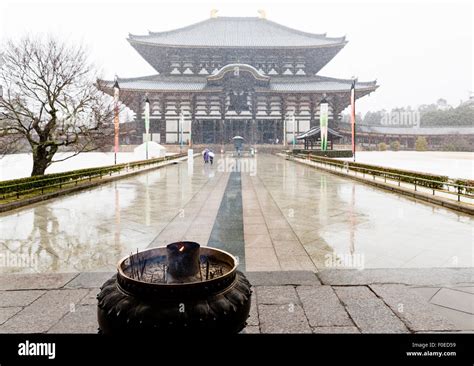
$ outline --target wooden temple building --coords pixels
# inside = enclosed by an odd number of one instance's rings
[[[321,129],[319,125],[316,125],[305,132],[297,136],[296,139],[298,141],[303,141],[305,150],[312,150],[316,148],[320,149],[321,147],[320,137],[321,133]],[[333,129],[328,127],[328,146],[329,150],[333,150],[334,146],[334,142],[341,140],[345,137]]]
[[[324,34],[312,34],[289,28],[261,17],[213,17],[186,27],[164,32],[151,32],[147,35],[129,35],[128,42],[157,71],[153,75],[130,78],[118,78],[121,99],[135,114],[135,120],[122,130],[131,131],[124,142],[134,144],[144,142],[144,109],[146,97],[151,102],[150,125],[151,140],[164,144],[187,143],[190,138],[193,143],[221,144],[230,142],[233,136],[240,135],[250,144],[282,143],[284,138],[289,141],[319,124],[319,104],[324,98],[329,104],[329,128],[337,130],[340,114],[350,103],[350,89],[352,80],[321,76],[319,72],[347,43],[344,37],[328,37]],[[356,82],[356,97],[360,98],[374,91],[378,87],[375,81],[365,82]],[[111,95],[114,81],[105,81]]]

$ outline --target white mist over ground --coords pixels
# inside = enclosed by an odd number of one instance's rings
[[[444,175],[454,178],[461,178],[474,179],[474,152],[452,152],[430,151],[425,152],[407,151],[397,151],[399,152],[389,151],[380,152],[372,151],[356,152],[356,162],[378,165],[382,166],[423,172]],[[352,157],[341,160],[353,161]]]
[[[114,152],[90,152],[88,153],[83,153],[61,162],[54,163],[47,169],[46,173],[55,173],[79,169],[104,166],[114,165]],[[23,153],[21,154],[15,154],[7,155],[0,159],[0,181],[25,177],[30,176],[33,164],[31,154]],[[117,154],[117,163],[122,163],[145,159],[145,157],[138,156],[132,152],[121,152]],[[71,153],[57,153],[54,159],[59,160],[71,155]]]
[[[395,152],[389,151],[384,152],[356,152],[356,162],[358,162],[423,172],[446,175],[453,178],[461,178],[474,179],[474,152],[426,152],[404,151]],[[54,173],[77,169],[111,165],[114,163],[114,153],[91,152],[81,154],[65,161],[56,163],[52,165],[47,169],[47,173]],[[0,180],[6,180],[30,176],[32,165],[31,154],[11,154],[0,159]],[[123,152],[118,153],[117,162],[121,163],[144,159],[145,158],[134,153]],[[64,158],[69,153],[58,153],[56,159]],[[352,161],[351,157],[343,160]]]

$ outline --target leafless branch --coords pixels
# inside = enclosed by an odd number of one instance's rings
[[[32,175],[43,174],[47,167],[56,161],[63,161],[82,152],[95,150],[111,144],[113,131],[113,99],[104,93],[95,68],[88,60],[88,56],[83,47],[67,44],[51,37],[39,37],[27,36],[18,41],[8,41],[2,48],[2,60],[0,66],[0,84],[4,88],[3,96],[0,100],[0,153],[11,152],[18,146],[19,141],[29,144],[32,152],[34,163]],[[73,153],[68,158],[53,160],[54,155],[60,148]]]

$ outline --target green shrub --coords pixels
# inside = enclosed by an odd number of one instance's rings
[[[467,138],[460,136],[451,136],[445,139],[444,140],[441,149],[444,151],[473,151],[474,147]]]
[[[454,179],[454,183],[459,185],[466,186],[460,189],[460,193],[465,194],[470,194],[474,193],[474,180],[462,179],[456,179],[455,181]]]
[[[421,136],[417,138],[415,142],[415,150],[418,151],[424,151],[428,150],[428,144],[426,138],[422,136]]]
[[[333,159],[325,157],[321,157],[310,154],[309,158],[314,161],[319,162],[326,162],[334,165],[343,166],[346,164],[351,170],[370,175],[383,176],[397,180],[400,178],[401,181],[431,188],[443,189],[445,183],[449,181],[449,177],[445,176],[419,172],[386,167],[360,163],[348,162]]]
[[[397,139],[396,141],[392,141],[390,144],[390,147],[392,151],[398,151],[400,150],[400,146],[401,146],[399,141]]]
[[[351,150],[329,150],[325,151],[317,150],[306,150],[300,149],[296,150],[297,149],[293,150],[294,155],[295,154],[310,154],[313,156],[319,156],[333,158],[349,158],[353,156],[353,154]]]
[[[20,193],[32,190],[50,187],[59,184],[64,184],[78,179],[99,177],[120,171],[126,168],[131,168],[140,167],[157,163],[162,161],[179,158],[188,155],[185,153],[181,154],[178,154],[171,157],[165,157],[119,164],[115,165],[75,170],[59,173],[48,174],[41,176],[36,176],[4,181],[0,181],[0,195],[17,192]]]
[[[386,151],[387,149],[387,144],[386,144],[383,142],[382,142],[377,145],[378,149],[378,151]]]

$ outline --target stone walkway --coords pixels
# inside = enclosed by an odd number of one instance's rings
[[[239,256],[241,269],[247,272],[254,287],[252,313],[246,332],[418,332],[459,331],[474,332],[472,217],[372,187],[273,156],[262,154],[253,159],[217,158],[213,166],[203,164],[199,158],[104,185],[94,189],[44,202],[0,215],[0,332],[97,332],[95,297],[99,287],[111,274],[120,258],[132,252],[181,240],[194,240],[201,244],[219,247]],[[227,164],[239,162],[241,170],[230,169]]]
[[[249,169],[234,172],[221,162],[232,163],[237,160],[219,156],[213,166],[204,165],[199,157],[192,163],[184,162],[104,185],[97,188],[47,201],[0,215],[0,273],[35,273],[101,271],[113,271],[118,260],[131,252],[180,240],[194,240],[203,245],[218,245],[239,256],[247,271],[277,271],[303,270],[316,271],[341,265],[345,268],[396,268],[473,267],[472,228],[473,217],[391,193],[274,156],[263,154],[255,158],[236,159]]]
[[[381,333],[474,332],[474,279],[471,269],[418,269],[414,270],[325,270],[317,274],[309,271],[249,272],[247,276],[253,286],[251,313],[245,333]],[[23,274],[0,275],[0,333],[97,333],[96,309],[97,303],[96,296],[102,283],[111,276],[110,271],[35,275]]]

